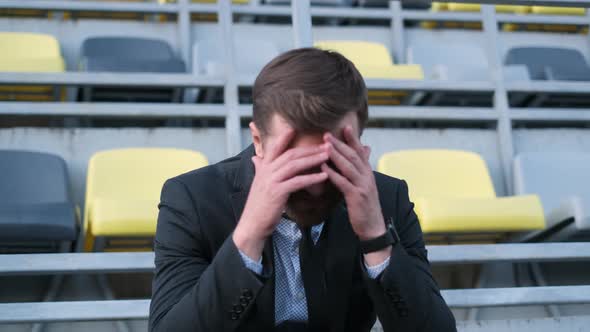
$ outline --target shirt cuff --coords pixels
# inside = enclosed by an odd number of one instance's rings
[[[389,264],[390,260],[389,256],[385,261],[377,265],[373,266],[368,266],[366,262],[364,262],[368,275],[371,279],[375,279],[386,269]]]
[[[262,258],[261,256],[257,263],[256,261],[255,261],[238,249],[240,255],[247,269],[251,270],[253,272],[258,275],[262,274],[263,267],[262,262]]]

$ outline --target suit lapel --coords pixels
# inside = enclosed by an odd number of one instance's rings
[[[273,250],[272,241],[270,238],[266,243],[263,252],[263,263],[265,272],[270,273],[270,279],[261,290],[256,299],[256,326],[265,327],[261,330],[273,330],[275,319],[274,304],[274,296],[275,292]],[[240,160],[234,181],[234,191],[231,196],[231,201],[236,225],[242,214],[254,175],[254,168],[250,158],[254,155],[253,145],[240,153]]]
[[[356,238],[348,219],[348,215],[343,203],[334,212],[328,222],[326,231],[325,262],[329,304],[330,311],[329,316],[331,320],[331,331],[342,331],[346,330],[346,320],[347,310],[349,306],[350,293],[349,292],[351,285],[353,272],[355,264],[358,264],[357,247],[354,242]]]

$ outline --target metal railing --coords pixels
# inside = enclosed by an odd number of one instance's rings
[[[151,272],[154,268],[154,252],[142,253],[84,253],[0,255],[0,276],[31,275],[91,274]],[[117,320],[142,319],[148,318],[149,300],[113,300],[109,301],[81,301],[14,303],[0,303],[0,324],[11,323]],[[522,262],[581,261],[590,260],[590,243],[547,243],[543,244],[511,244],[428,246],[430,262],[435,265],[448,264],[473,264],[499,262]],[[513,306],[555,304],[575,304],[590,303],[590,285],[582,286],[555,286],[443,290],[442,294],[450,307],[459,308]]]

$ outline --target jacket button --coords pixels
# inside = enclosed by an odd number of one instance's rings
[[[231,320],[236,320],[240,317],[239,316],[236,312],[232,312],[231,315]]]
[[[244,297],[240,297],[240,304],[244,306],[248,305],[249,304],[249,300],[248,299]]]
[[[240,314],[243,312],[244,308],[242,305],[237,305],[237,304],[233,306],[233,310],[235,313]]]
[[[253,295],[252,291],[249,289],[243,289],[242,291],[242,295],[246,297],[250,297],[250,299]]]
[[[400,309],[398,312],[401,317],[407,317],[408,315],[408,309]]]

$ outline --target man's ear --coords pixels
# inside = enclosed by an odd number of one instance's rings
[[[255,148],[256,155],[261,158],[265,157],[264,156],[264,153],[261,133],[253,121],[249,122],[249,126],[253,143]]]

